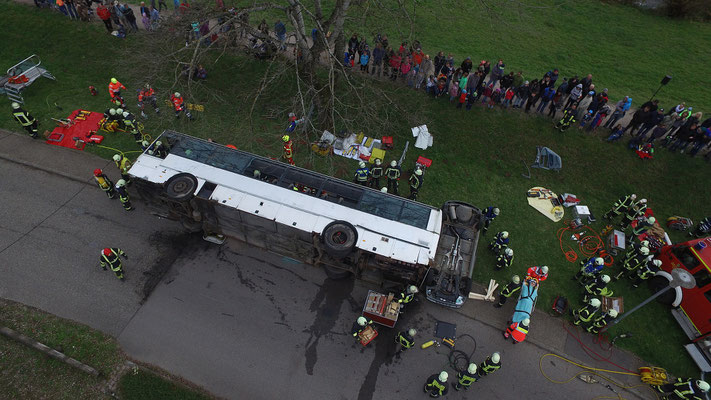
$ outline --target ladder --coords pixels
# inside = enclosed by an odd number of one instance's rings
[[[8,69],[6,75],[0,79],[0,93],[5,93],[12,102],[24,104],[24,100],[21,91],[30,85],[36,80],[42,77],[56,81],[56,77],[44,68],[40,66],[41,62],[38,56],[33,54]],[[9,82],[12,78],[25,77],[21,82]]]

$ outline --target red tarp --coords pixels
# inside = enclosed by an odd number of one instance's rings
[[[59,126],[55,128],[47,139],[47,143],[60,146],[79,150],[83,150],[85,143],[79,143],[79,147],[77,147],[74,138],[79,138],[86,142],[89,142],[89,136],[94,135],[99,129],[99,122],[103,117],[103,113],[83,110],[76,110],[67,118],[74,122],[71,126],[63,127]],[[75,120],[75,117],[82,112],[85,114],[85,120]]]

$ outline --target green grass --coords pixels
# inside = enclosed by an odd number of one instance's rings
[[[575,307],[580,306],[581,288],[569,279],[579,266],[566,261],[556,235],[560,227],[527,205],[525,193],[532,186],[544,186],[556,192],[575,193],[599,218],[620,195],[634,192],[647,199],[661,222],[671,215],[684,215],[696,220],[711,214],[711,188],[706,184],[708,165],[702,160],[658,150],[653,161],[641,161],[621,144],[605,144],[603,131],[593,135],[573,129],[563,134],[551,129],[552,121],[514,111],[475,109],[471,111],[458,110],[444,99],[432,100],[394,83],[376,82],[390,91],[390,97],[406,112],[394,111],[390,122],[396,129],[373,129],[364,133],[378,136],[389,132],[396,137],[396,149],[386,157],[398,158],[406,140],[411,140],[409,126],[426,123],[435,137],[433,149],[410,151],[404,166],[410,166],[419,154],[435,160],[421,191],[420,201],[437,206],[450,199],[460,199],[482,207],[497,205],[503,212],[493,225],[488,238],[497,230],[509,230],[516,259],[511,271],[495,272],[493,256],[481,244],[476,275],[478,281],[508,280],[513,273],[522,274],[529,265],[550,265],[552,274],[542,287],[539,307],[548,308],[556,294],[566,295]],[[509,36],[506,25],[494,24],[499,36],[494,37],[485,15],[468,11],[468,19],[438,18],[431,3],[423,0],[419,9],[426,14],[416,36],[428,47],[452,50],[460,59],[465,55],[493,58],[502,53],[509,66],[525,65],[526,76],[536,76],[556,65],[566,75],[591,71],[615,96],[629,93],[638,98],[646,97],[669,67],[676,78],[663,91],[665,101],[687,99],[690,104],[708,104],[709,89],[691,78],[704,72],[710,55],[697,53],[709,36],[709,25],[665,20],[630,8],[594,2],[566,2],[563,9],[527,9],[525,22],[512,19],[509,23],[524,30]],[[66,116],[73,107],[100,111],[109,106],[105,87],[110,77],[117,75],[132,91],[142,83],[140,66],[133,70],[112,68],[112,60],[99,57],[101,48],[140,46],[142,37],[121,41],[107,36],[101,25],[86,27],[60,16],[9,3],[2,3],[18,17],[7,23],[5,36],[16,45],[14,51],[0,50],[2,60],[20,59],[36,51],[59,81],[39,81],[26,91],[27,108],[38,115],[47,128],[50,116]],[[203,86],[194,87],[193,97],[207,108],[194,122],[176,121],[168,111],[146,122],[147,131],[154,134],[168,128],[215,140],[266,156],[279,157],[286,109],[294,94],[293,72],[286,72],[276,88],[266,91],[256,104],[252,125],[248,122],[253,96],[268,64],[226,54],[215,63],[216,55],[207,60],[209,79]],[[610,332],[630,331],[635,337],[617,343],[653,363],[681,376],[696,376],[696,368],[680,346],[689,342],[663,305],[650,304]],[[349,179],[357,164],[339,157],[310,157],[306,145],[317,136],[298,136],[295,161],[299,165]],[[559,173],[533,169],[531,180],[522,179],[523,162],[532,163],[537,145],[547,145],[563,157],[563,170]],[[623,296],[627,310],[651,294],[646,288],[632,289],[627,282],[614,283],[615,296]],[[167,65],[165,74],[156,78],[158,91],[163,96],[176,88],[184,92],[183,81],[172,87],[171,68]],[[136,150],[131,137],[108,133],[105,145],[129,151]],[[658,41],[663,55],[638,50],[651,37]],[[0,113],[0,126],[17,129],[6,113]],[[91,83],[99,88],[101,96],[91,97],[86,88]],[[674,241],[684,240],[682,233],[669,232]],[[53,108],[54,100],[64,107],[64,113]],[[457,16],[475,2],[465,2]],[[106,157],[113,151],[93,149]],[[632,26],[645,28],[624,35]],[[692,51],[692,57],[682,57],[682,51]],[[582,40],[587,33],[598,40]],[[604,225],[598,222],[592,227],[599,231]],[[54,37],[50,46],[43,37]],[[441,21],[441,28],[428,21]],[[43,21],[30,25],[21,21]],[[465,34],[473,40],[458,39]],[[470,20],[472,28],[462,25]],[[353,125],[352,131],[364,129]]]
[[[141,400],[145,399],[158,400],[206,400],[212,398],[196,392],[180,384],[166,380],[159,376],[144,370],[140,370],[135,373],[127,373],[119,380],[119,390],[120,398],[126,400]]]

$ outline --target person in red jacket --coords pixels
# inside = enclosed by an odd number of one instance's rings
[[[96,12],[99,17],[104,23],[106,27],[108,32],[110,33],[114,30],[113,29],[111,21],[111,17],[109,9],[102,3],[97,7],[97,8]]]
[[[504,338],[507,339],[510,337],[513,339],[513,344],[519,343],[525,340],[528,333],[530,322],[530,318],[526,318],[520,322],[515,322],[510,325],[503,334]]]
[[[282,136],[283,146],[283,158],[291,165],[295,165],[294,161],[293,160],[293,144],[291,140],[289,135],[284,135]]]
[[[192,120],[192,115],[187,109],[183,99],[179,92],[175,92],[170,99],[173,104],[175,112],[176,118],[179,118],[181,112],[184,112],[186,116],[189,120]]]
[[[138,95],[138,105],[141,111],[141,116],[144,118],[148,118],[144,111],[145,106],[144,102],[149,102],[154,109],[157,115],[160,111],[157,105],[157,102],[155,94],[155,90],[147,83],[143,89],[141,89]]]
[[[548,275],[549,268],[546,266],[539,267],[537,266],[532,266],[534,267],[530,267],[527,271],[527,276],[534,278],[541,282],[547,279]]]
[[[116,78],[111,78],[110,82],[108,86],[109,92],[113,103],[122,108],[125,108],[125,103],[123,98],[121,95],[121,89],[126,89],[126,87],[119,82]]]

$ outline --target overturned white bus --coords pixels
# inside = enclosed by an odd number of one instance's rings
[[[162,149],[155,151],[155,142],[136,160],[129,172],[137,195],[154,214],[181,222],[187,230],[204,232],[206,238],[227,236],[309,264],[322,266],[329,277],[336,279],[350,276],[412,284],[423,288],[429,300],[450,307],[460,307],[468,297],[475,263],[479,232],[478,227],[482,214],[478,208],[462,202],[448,201],[439,209],[325,175],[172,131],[164,131],[156,141],[162,141]]]

